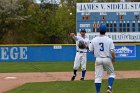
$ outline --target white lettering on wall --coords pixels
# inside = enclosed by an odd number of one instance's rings
[[[90,27],[90,24],[80,24],[80,27]]]
[[[20,53],[21,51],[20,55],[20,59],[27,59],[27,47],[20,47]]]
[[[11,59],[15,60],[18,59],[18,55],[19,53],[17,47],[12,47],[10,50],[10,55]]]
[[[11,60],[23,59],[27,59],[28,56],[27,53],[28,50],[27,47],[1,47],[1,60],[6,60],[13,59]]]
[[[117,3],[77,3],[77,12],[90,12],[88,13],[93,12],[100,12],[98,11],[103,12],[123,12],[130,11],[128,12],[132,11],[136,11],[136,12],[140,11],[140,3],[138,2],[125,2],[121,3],[123,2],[119,2]]]
[[[2,47],[1,50],[1,59],[3,59],[8,60],[9,56],[7,55],[8,53],[8,47]]]
[[[140,33],[138,32],[129,32],[127,33],[123,32],[125,33],[121,32],[123,33],[115,32],[117,33],[113,32],[115,33],[108,33],[110,32],[106,33],[106,35],[110,38],[112,38],[114,42],[140,42]],[[99,33],[87,33],[86,35],[88,36],[89,40],[91,40],[96,37],[99,36]],[[81,33],[77,33],[78,35]]]

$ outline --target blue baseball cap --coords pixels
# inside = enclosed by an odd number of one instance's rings
[[[99,31],[102,32],[106,32],[106,27],[107,29],[106,24],[100,24]]]
[[[86,30],[85,29],[81,29],[80,33],[81,32],[85,32],[86,34]]]

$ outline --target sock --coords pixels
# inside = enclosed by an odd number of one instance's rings
[[[74,75],[75,77],[76,75],[77,70],[75,70],[73,71]]]
[[[108,87],[111,88],[112,88],[113,82],[114,82],[114,78],[110,77],[108,80]]]
[[[101,83],[95,83],[96,89],[96,93],[100,93]]]
[[[86,73],[86,70],[82,70],[82,78],[84,78]]]

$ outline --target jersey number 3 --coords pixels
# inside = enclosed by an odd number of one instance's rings
[[[104,43],[99,43],[100,47],[100,51],[104,51]]]

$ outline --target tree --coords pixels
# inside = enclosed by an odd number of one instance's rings
[[[21,6],[17,4],[17,0],[9,0],[11,1],[7,0],[0,0],[0,29],[1,33],[0,38],[0,42],[2,43],[9,42],[7,43],[14,42],[15,42],[13,38],[10,37],[12,36],[16,36],[14,31],[15,31],[18,26],[20,25],[22,20],[24,20],[24,18],[22,18],[22,17],[18,15],[18,12],[21,8]]]
[[[90,2],[93,0],[61,0],[60,4],[52,3],[53,2],[48,2],[45,0],[41,0],[41,3],[39,4],[35,3],[34,0],[0,0],[0,33],[1,31],[0,38],[0,43],[13,43],[11,44],[17,43],[15,44],[24,43],[48,43],[46,44],[55,43],[74,43],[70,37],[69,38],[69,33],[72,32],[76,32],[76,3],[79,2]]]

